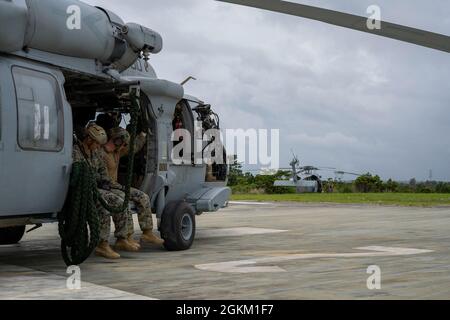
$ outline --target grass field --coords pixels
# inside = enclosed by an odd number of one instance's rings
[[[232,200],[237,201],[243,201],[274,202],[292,202],[315,203],[329,203],[352,204],[363,204],[384,205],[429,207],[434,206],[450,206],[450,194],[416,194],[412,193],[408,194],[392,193],[380,193],[358,194],[341,194],[337,193],[331,194],[323,193],[325,194],[277,194],[273,195],[269,194],[240,194],[232,195]]]

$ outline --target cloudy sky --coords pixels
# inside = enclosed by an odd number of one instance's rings
[[[420,180],[427,179],[431,168],[435,179],[450,180],[450,55],[445,53],[303,19],[206,0],[86,0],[85,2],[105,7],[117,13],[127,22],[136,22],[158,31],[164,37],[165,45],[163,52],[152,57],[152,63],[160,78],[179,82],[191,74],[199,80],[186,85],[186,92],[211,103],[221,116],[223,128],[273,128],[281,130],[281,165],[289,164],[292,148],[298,154],[303,164],[336,167],[344,171],[377,173],[384,178],[407,180],[414,177]],[[383,20],[450,35],[450,2],[443,0],[426,1],[422,0],[297,0],[294,1],[365,16],[367,7],[372,4],[380,5]]]

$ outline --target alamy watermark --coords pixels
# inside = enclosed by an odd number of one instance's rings
[[[367,14],[369,14],[369,17],[366,24],[368,29],[371,30],[380,30],[381,28],[381,8],[377,5],[372,5],[367,8]]]
[[[67,8],[66,12],[68,15],[67,22],[66,20],[66,25],[69,30],[81,30],[81,8],[77,5],[71,5]]]
[[[216,164],[225,164],[234,161],[234,156],[247,165],[253,165],[270,170],[278,170],[280,162],[280,129],[227,129],[223,130],[215,129],[204,130],[202,122],[195,121],[194,126],[194,132],[184,129],[180,129],[174,130],[171,139],[174,144],[171,154],[171,160],[176,165],[187,164],[192,162],[197,165],[205,164],[209,165]],[[232,155],[226,159],[225,154]]]
[[[376,265],[372,265],[367,268],[367,274],[371,274],[370,275],[367,280],[367,288],[370,290],[381,290],[381,268]]]
[[[66,286],[68,290],[81,290],[81,270],[79,266],[69,266],[66,271],[66,273],[70,275],[67,279],[66,282]]]
[[[71,5],[67,8],[66,12],[68,16],[66,24],[69,30],[81,30],[81,8],[77,5]],[[379,5],[374,5],[369,6],[366,11],[369,16],[366,25],[369,30],[381,30],[381,9]]]

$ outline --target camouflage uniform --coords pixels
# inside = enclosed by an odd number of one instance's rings
[[[100,239],[103,241],[108,240],[111,232],[111,215],[115,226],[115,231],[114,236],[117,238],[127,238],[129,227],[130,229],[129,222],[130,224],[128,217],[132,215],[127,209],[125,213],[114,214],[110,214],[99,202],[96,206],[101,214],[101,219],[100,223],[101,227],[100,234]],[[98,189],[102,197],[109,205],[114,207],[118,207],[123,205],[123,198],[115,194],[114,190],[109,191],[102,189]]]
[[[115,225],[115,234],[116,238],[126,238],[128,234],[128,216],[130,215],[128,210],[122,213],[114,214],[109,213],[100,203],[96,203],[100,214],[100,241],[108,241],[111,229],[111,215]],[[109,177],[99,150],[91,152],[85,148],[85,152],[83,153],[78,145],[75,145],[73,149],[73,158],[74,162],[78,162],[87,160],[94,172],[95,178],[98,183],[112,183]],[[118,207],[123,204],[123,198],[120,197],[113,192],[105,189],[99,189],[99,191],[104,200],[111,206]]]
[[[135,203],[138,215],[139,226],[142,231],[153,230],[153,223],[151,207],[150,200],[149,196],[144,192],[134,188],[130,188],[130,201]],[[127,218],[128,222],[127,221],[128,234],[134,234],[134,224],[132,215],[131,211]],[[111,191],[122,199],[124,199],[125,195],[123,191],[116,189],[114,189]]]
[[[137,210],[139,224],[142,231],[153,230],[153,223],[150,199],[147,194],[137,189],[131,187],[130,192],[130,201],[135,203]],[[121,190],[121,186],[117,181],[117,175],[119,163],[122,157],[127,155],[129,151],[126,147],[122,151],[108,153],[105,148],[102,148],[102,156],[110,178],[113,183],[113,188],[117,187]],[[146,137],[142,135],[137,135],[135,143],[135,152],[139,152],[144,146],[146,141]],[[128,218],[128,234],[134,234],[134,225],[132,215],[131,213]],[[114,189],[113,192],[122,198],[126,195],[120,190]]]
[[[102,154],[103,158],[110,180],[117,184],[118,178],[118,173],[119,163],[121,158],[128,155],[129,151],[128,147],[123,148],[119,151],[110,153],[105,150],[104,145],[102,149]],[[146,137],[142,135],[138,135],[136,136],[134,152],[137,153],[145,146],[146,141]]]

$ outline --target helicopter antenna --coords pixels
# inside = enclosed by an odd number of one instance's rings
[[[181,82],[182,87],[183,86],[188,82],[191,80],[197,80],[195,77],[191,76],[187,77],[183,82]]]

